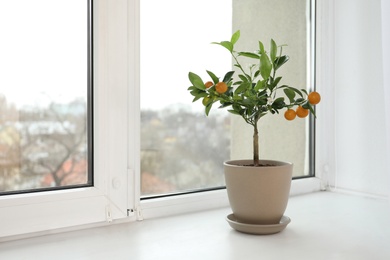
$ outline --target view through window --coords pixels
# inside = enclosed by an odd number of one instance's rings
[[[141,2],[141,58],[141,192],[144,198],[165,194],[212,188],[224,186],[223,162],[229,159],[243,159],[252,158],[252,129],[244,124],[241,118],[230,114],[224,110],[213,109],[208,118],[204,114],[204,108],[201,102],[191,103],[192,97],[187,90],[190,85],[187,75],[189,71],[195,72],[203,78],[208,78],[206,70],[213,71],[219,78],[232,69],[232,59],[227,50],[211,43],[230,39],[231,34],[236,30],[241,29],[241,39],[237,45],[238,49],[247,51],[257,49],[259,39],[266,44],[273,38],[279,44],[289,44],[284,50],[292,59],[280,72],[284,75],[282,83],[299,88],[310,88],[312,84],[310,59],[311,55],[310,37],[311,12],[309,0],[277,1],[239,0],[204,0],[190,1],[170,0],[166,1],[146,0]],[[262,158],[294,161],[294,176],[306,176],[310,175],[309,138],[309,120],[285,121],[283,115],[266,117],[260,123],[260,148]]]
[[[89,12],[90,2],[77,0],[60,1],[56,0],[23,0],[19,1],[0,1],[0,31],[1,35],[0,48],[0,194],[44,190],[55,188],[92,185],[89,163],[90,157],[88,143],[90,103],[88,97],[91,91],[90,62]]]
[[[143,195],[158,194],[205,188],[224,185],[223,175],[220,170],[223,162],[229,157],[230,135],[230,119],[225,111],[213,111],[208,119],[204,116],[202,104],[191,103],[192,99],[187,90],[190,85],[187,75],[189,71],[197,71],[205,76],[207,67],[221,74],[231,68],[231,61],[229,56],[222,50],[209,45],[211,41],[223,38],[231,34],[231,2],[224,0],[211,0],[189,1],[171,0],[167,1],[147,0],[141,2],[141,145],[141,178]],[[217,10],[224,15],[215,15]]]

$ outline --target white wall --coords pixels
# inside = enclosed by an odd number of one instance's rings
[[[258,40],[262,41],[268,50],[271,37],[278,45],[287,44],[288,46],[283,49],[283,53],[290,56],[290,60],[278,72],[277,76],[283,76],[281,83],[300,89],[308,87],[307,76],[307,24],[308,7],[306,0],[273,0],[271,4],[270,0],[233,0],[233,31],[240,29],[241,36],[237,46],[237,50],[244,51],[254,51],[258,46]],[[297,118],[293,121],[286,121],[283,115],[284,110],[278,115],[267,115],[258,122],[259,132],[260,158],[294,162],[293,176],[309,175],[307,164],[307,121]],[[232,122],[231,155],[232,159],[251,159],[253,150],[252,145],[253,128],[245,123],[240,116],[232,116]]]
[[[386,118],[387,140],[387,161],[390,161],[390,136],[389,132],[390,128],[390,1],[386,0],[381,1],[382,7],[381,5],[382,13],[382,31],[383,63],[383,69],[384,73],[383,75],[385,90]],[[388,194],[390,198],[390,176],[388,179]],[[390,165],[387,165],[387,170],[389,176],[390,174]]]
[[[339,188],[379,195],[387,195],[389,190],[389,175],[386,164],[386,131],[385,94],[383,86],[382,38],[381,23],[381,0],[336,0],[334,4],[334,14],[335,78],[335,130],[336,186]]]

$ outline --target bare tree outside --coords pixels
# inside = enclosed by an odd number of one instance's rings
[[[8,104],[5,97],[0,97],[0,191],[1,192],[36,189],[42,188],[84,184],[88,183],[87,155],[86,102],[82,99],[75,100],[67,104],[52,103],[47,107],[24,107],[18,110],[12,104]]]
[[[0,45],[0,195],[5,194],[43,190],[49,190],[53,188],[71,187],[92,184],[88,172],[88,133],[91,126],[87,124],[89,95],[92,88],[91,61],[92,24],[90,12],[91,1],[70,0],[66,1],[36,0],[21,0],[19,1],[0,1],[0,30],[3,36]]]
[[[159,194],[214,187],[224,186],[223,168],[223,162],[229,158],[230,140],[230,117],[226,115],[214,114],[207,118],[201,112],[193,112],[189,110],[183,105],[179,105],[173,108],[167,108],[160,110],[143,110],[141,113],[141,163],[142,191],[143,195]]]
[[[206,118],[202,104],[198,106],[191,104],[192,98],[186,89],[191,85],[188,81],[188,71],[198,69],[206,74],[206,70],[214,69],[223,71],[231,67],[231,59],[217,48],[210,48],[210,42],[231,34],[232,26],[232,2],[225,0],[205,0],[189,1],[171,0],[167,1],[149,0],[140,2],[141,33],[140,38],[140,88],[141,120],[141,195],[148,196],[205,189],[224,186],[223,161],[230,159],[230,116],[225,113],[212,113],[210,118]],[[169,10],[161,12],[168,5],[175,6],[175,10]],[[198,19],[200,14],[208,19]],[[224,15],[215,15],[217,10]],[[204,67],[205,59],[209,67]],[[164,40],[168,34],[170,40]],[[187,27],[183,31],[183,23]]]

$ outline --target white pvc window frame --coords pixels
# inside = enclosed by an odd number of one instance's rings
[[[57,231],[78,229],[113,223],[146,219],[228,206],[226,190],[220,190],[162,198],[144,201],[140,200],[140,148],[139,63],[139,0],[94,0],[94,65],[95,69],[94,112],[95,153],[94,160],[94,187],[28,194],[14,195],[0,197],[0,217],[2,224],[0,231],[0,242],[9,239],[52,233]],[[325,189],[327,185],[334,177],[334,160],[332,152],[334,148],[333,117],[333,104],[331,99],[324,99],[317,114],[316,177],[293,180],[290,195],[295,195],[313,192]],[[333,1],[317,0],[317,24],[321,24],[317,29],[317,64],[322,64],[317,69],[317,89],[326,97],[332,97],[332,57],[332,40],[333,31],[331,22]]]
[[[137,38],[130,32],[134,32],[134,21],[129,19],[131,12],[135,12],[135,7],[130,5],[133,1],[119,0],[93,0],[94,32],[94,166],[94,186],[92,187],[2,196],[0,198],[0,217],[2,225],[0,232],[0,241],[12,238],[37,234],[43,234],[57,230],[97,223],[103,223],[131,217],[132,213],[128,209],[133,208],[134,200],[134,193],[128,191],[130,186],[133,192],[134,182],[133,174],[134,160],[130,161],[129,147],[134,145],[134,138],[129,135],[129,125],[134,118],[129,117],[129,104],[133,104],[136,97],[128,91],[133,88],[134,80],[134,41],[128,40]]]

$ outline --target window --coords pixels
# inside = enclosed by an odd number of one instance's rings
[[[26,1],[0,1],[0,30],[2,34],[0,45],[0,188],[0,194],[6,194],[53,189],[58,188],[92,186],[92,157],[91,104],[92,74],[88,73],[93,65],[88,51],[92,50],[88,15],[88,1],[75,0],[64,2],[43,0]]]
[[[221,49],[210,46],[211,39],[219,39],[231,34],[231,1],[221,0],[184,1],[174,0],[164,1],[148,0],[141,2],[141,40],[140,44],[141,56],[141,174],[142,194],[146,196],[164,193],[180,192],[188,190],[208,188],[218,186],[224,186],[224,178],[220,171],[224,160],[229,157],[230,119],[225,111],[213,111],[208,119],[203,114],[203,106],[199,104],[190,104],[192,99],[187,90],[189,83],[187,75],[189,70],[196,70],[200,73],[206,74],[204,66],[210,66],[217,69],[220,73],[230,69],[230,57]],[[175,6],[175,8],[160,12],[166,6]],[[215,15],[216,10],[224,15]]]
[[[224,187],[223,161],[230,159],[243,159],[252,158],[251,130],[240,117],[233,116],[223,110],[213,109],[207,119],[201,102],[192,104],[187,88],[190,84],[187,75],[190,70],[207,78],[206,70],[211,70],[221,76],[233,68],[229,52],[209,42],[229,39],[233,31],[242,30],[238,49],[249,50],[255,48],[259,39],[266,41],[272,38],[279,44],[289,44],[284,50],[291,58],[281,73],[283,77],[282,83],[301,88],[314,89],[314,1],[306,0],[282,1],[223,0],[187,1],[171,0],[165,1],[147,0],[141,2],[141,74],[140,78],[141,100],[141,192],[144,198],[168,194]],[[288,123],[283,116],[267,116],[259,122],[261,158],[294,161],[294,177],[314,176],[313,140],[313,123],[309,120],[296,120]],[[175,5],[174,9],[164,8]]]
[[[129,146],[134,146],[134,141],[127,132],[129,120],[128,103],[134,103],[133,95],[129,96],[129,88],[134,89],[134,83],[129,80],[135,77],[130,65],[136,63],[131,47],[132,41],[127,41],[127,35],[131,34],[131,39],[136,39],[135,23],[127,18],[136,14],[135,2],[125,1],[107,1],[103,0],[87,1],[64,1],[52,0],[48,1],[27,1],[30,8],[25,12],[34,14],[31,19],[38,19],[49,13],[57,19],[65,15],[64,22],[81,13],[85,17],[80,27],[84,27],[84,44],[88,36],[86,28],[88,13],[93,22],[93,52],[94,82],[93,101],[94,116],[93,120],[94,134],[94,169],[93,186],[89,185],[75,189],[62,189],[30,193],[0,195],[0,215],[4,225],[0,232],[0,241],[3,237],[16,236],[22,236],[30,233],[43,232],[89,224],[109,222],[116,219],[127,218],[132,219],[133,214],[129,210],[134,208],[134,190],[128,191],[128,187],[134,187],[134,177],[132,173],[135,166],[128,154]],[[85,82],[87,78],[86,61],[85,53],[80,53],[84,68],[82,72]],[[63,35],[61,30],[49,33],[70,37],[65,30]],[[27,16],[20,17],[22,23],[33,23],[34,21],[24,20]],[[52,51],[52,57],[62,49],[46,49]],[[56,81],[60,82],[68,80],[57,76]],[[43,38],[37,37],[30,40],[38,42]],[[22,59],[20,67],[24,66]]]
[[[139,78],[140,63],[143,70],[144,60],[140,62],[139,45],[140,34],[139,27],[140,18],[143,14],[140,10],[148,1],[128,0],[90,0],[88,10],[93,18],[93,68],[94,72],[93,111],[94,146],[93,163],[94,169],[93,186],[20,194],[8,194],[0,197],[0,214],[3,226],[0,230],[0,241],[9,236],[24,236],[24,234],[42,234],[55,232],[56,229],[65,230],[94,225],[121,219],[130,221],[138,219],[222,206],[227,204],[226,192],[222,190],[213,191],[181,196],[140,201],[141,193],[141,158],[144,154],[140,147],[148,143],[147,137],[140,142],[142,122],[154,123],[158,126],[159,122],[148,119],[154,116],[152,112],[146,118],[144,112],[140,110],[140,92],[149,94],[151,98],[158,97],[158,104],[167,105],[174,112],[176,108],[166,96],[167,92],[144,92],[145,77]],[[209,42],[215,35],[215,40],[224,39],[236,26],[221,19],[222,24],[228,24],[226,30],[216,23],[218,28],[200,42],[197,46],[203,45],[203,52],[185,50],[183,56],[192,54],[196,56],[209,51],[208,55],[218,55],[217,60],[211,58],[209,64],[222,72],[230,68],[230,59],[223,50],[211,49]],[[203,67],[193,67],[176,72],[164,73],[162,79],[156,77],[163,66],[155,66],[145,74],[150,78],[154,78],[152,84],[168,81],[181,88],[186,92],[188,85],[186,74],[189,70],[202,71]],[[212,112],[215,119],[207,118],[204,122],[232,129],[234,127],[231,119],[219,121],[227,114],[222,110],[219,118],[217,110]],[[153,44],[146,51],[150,53],[162,52],[161,42],[174,41],[168,32],[156,38],[152,38]],[[293,182],[292,191],[308,192],[319,189],[317,182],[304,187],[303,183],[313,178]],[[196,182],[195,187],[202,189],[222,185],[220,176],[213,182]],[[188,49],[188,40],[183,31],[174,33],[183,35],[183,45]],[[184,104],[194,111],[201,111],[186,100]],[[45,7],[37,10],[36,17],[41,12],[51,12]],[[180,186],[180,193],[194,186]],[[197,4],[212,5],[207,1],[193,1]],[[184,83],[175,83],[177,77],[184,77]],[[160,194],[161,190],[143,194]],[[69,2],[50,0],[64,5]],[[227,18],[235,17],[232,9]],[[158,1],[152,10],[160,9]],[[163,10],[173,2],[166,1]],[[175,139],[165,138],[168,144]],[[229,139],[231,139],[231,131],[226,131]],[[179,0],[174,7],[184,4]],[[196,121],[198,128],[205,125]],[[201,116],[190,119],[203,120]],[[149,158],[153,158],[153,153],[148,153]],[[230,149],[225,149],[228,157]],[[159,110],[156,114],[165,114]],[[226,68],[219,66],[226,63]],[[157,64],[154,58],[151,63]],[[220,5],[227,4],[224,0]],[[195,7],[186,2],[189,7]],[[72,9],[68,15],[72,16]],[[161,32],[155,28],[154,32]],[[171,55],[166,59],[173,59]],[[220,62],[219,58],[227,62]],[[183,120],[176,116],[176,120]],[[211,13],[218,12],[212,9]],[[169,101],[167,104],[160,101]]]

